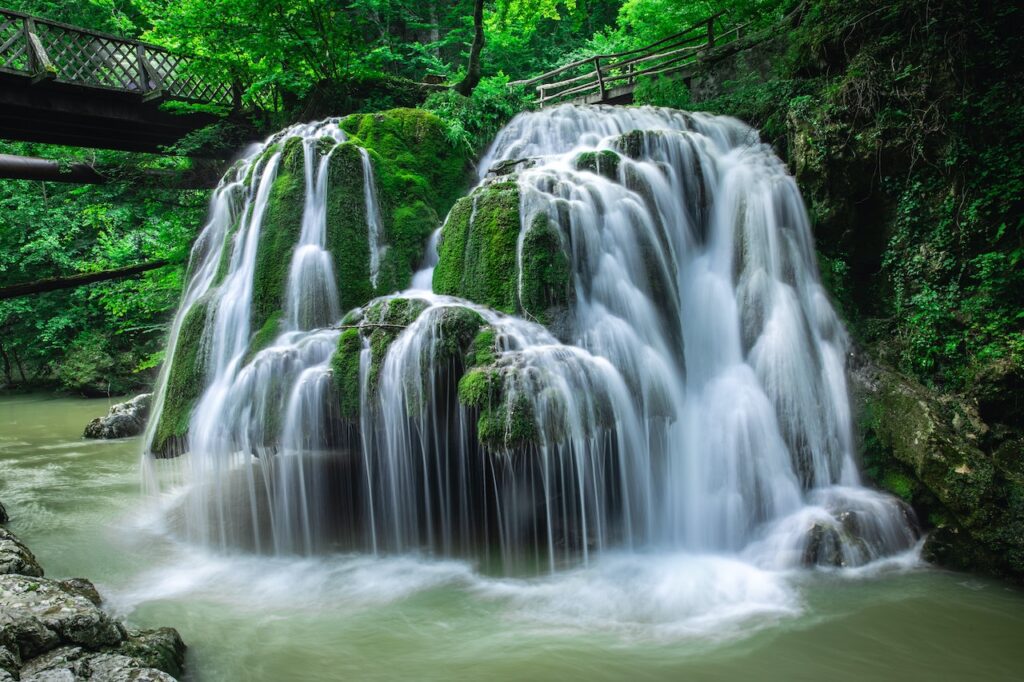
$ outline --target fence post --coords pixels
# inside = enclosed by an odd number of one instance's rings
[[[144,46],[139,43],[136,47],[136,57],[138,72],[138,82],[140,94],[145,94],[149,88],[149,81],[147,71],[145,67]]]
[[[33,75],[33,84],[43,80],[52,80],[56,78],[57,70],[50,60],[41,42],[36,34],[34,20],[28,16],[24,20],[24,31],[30,59],[30,65]]]
[[[600,102],[604,101],[606,97],[606,92],[603,77],[600,68],[600,57],[596,56],[593,59],[599,88],[600,96]]]
[[[707,22],[707,47],[710,48],[714,47],[715,42],[714,29],[714,18],[709,18]]]

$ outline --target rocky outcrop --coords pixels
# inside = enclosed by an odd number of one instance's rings
[[[996,438],[971,403],[956,396],[939,394],[890,369],[858,355],[851,370],[851,388],[859,410],[865,473],[879,486],[894,493],[912,505],[921,521],[930,532],[924,551],[927,559],[951,568],[978,570],[1024,582],[1024,471],[1021,464],[1024,455],[1019,441]]]
[[[30,551],[9,531],[0,528],[0,680],[47,682],[83,680],[132,681],[173,681],[183,670],[185,646],[177,632],[169,627],[152,630],[130,630],[102,609],[100,595],[89,580],[76,578],[61,581],[43,578],[43,571]]]
[[[144,431],[149,411],[152,393],[145,393],[137,396],[125,402],[113,405],[106,416],[93,419],[85,428],[83,436],[87,438],[104,439],[124,438],[139,435]]]

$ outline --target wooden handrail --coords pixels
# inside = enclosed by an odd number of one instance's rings
[[[729,11],[723,10],[695,22],[684,30],[639,48],[610,54],[599,54],[580,59],[535,77],[508,83],[509,87],[534,85],[538,96],[537,103],[541,104],[591,92],[599,96],[599,102],[605,99],[615,83],[634,83],[638,77],[668,73],[685,67],[719,44],[738,38],[741,31],[747,24],[716,33],[715,23]],[[588,66],[592,67],[584,73],[551,82],[557,76]]]
[[[532,78],[510,82],[507,86],[527,86],[576,67],[582,66],[591,62],[596,58],[603,60],[609,60],[646,51],[659,46],[667,42],[672,41],[704,29],[709,23],[727,14],[729,10],[722,10],[693,24],[682,31],[642,47],[616,53],[606,54],[600,54],[583,58]]]

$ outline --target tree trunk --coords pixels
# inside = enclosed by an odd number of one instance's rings
[[[483,16],[484,0],[475,0],[474,7],[474,26],[475,32],[470,54],[466,77],[454,86],[455,91],[467,97],[471,95],[481,79],[481,73],[480,56],[484,43]]]
[[[16,348],[12,347],[11,352],[18,370],[21,376],[22,384],[27,384],[28,380],[25,372],[24,367],[18,355]]]
[[[0,343],[0,358],[2,358],[5,377],[8,386],[14,386],[14,379],[10,359],[2,343]]]
[[[40,293],[76,287],[98,282],[124,278],[169,265],[169,260],[157,260],[141,264],[97,272],[85,273],[63,277],[56,277],[18,284],[0,288],[0,300],[8,299],[31,294]]]

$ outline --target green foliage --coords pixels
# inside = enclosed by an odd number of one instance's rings
[[[166,189],[145,176],[146,171],[186,171],[190,161],[108,151],[99,152],[44,145],[0,142],[0,153],[93,163],[112,179],[107,184],[85,186],[0,179],[0,286],[52,277],[104,270],[159,259],[170,260],[174,265],[145,273],[137,278],[97,283],[75,289],[0,301],[0,384],[30,386],[60,385],[76,391],[126,391],[147,385],[153,378],[154,359],[159,357],[170,313],[180,293],[190,241],[200,227],[209,195],[208,191]],[[88,374],[82,364],[86,348],[104,349],[93,356],[103,365],[102,376],[91,383],[72,378]],[[77,369],[61,369],[71,350]]]
[[[102,334],[86,331],[76,337],[68,349],[63,361],[56,371],[63,388],[76,392],[95,393],[106,392],[119,392],[111,384],[110,378],[115,368],[115,360],[109,353],[107,340]]]
[[[507,87],[508,77],[497,76],[482,79],[473,92],[471,97],[465,97],[452,90],[445,90],[431,94],[422,105],[424,109],[432,111],[445,123],[447,140],[450,145],[463,149],[469,156],[478,156],[491,142],[497,133],[514,115],[532,107],[522,88],[511,89]]]
[[[643,76],[638,79],[634,93],[634,103],[643,104],[686,110],[690,110],[692,103],[689,89],[685,83],[676,81],[664,75],[655,76]]]

